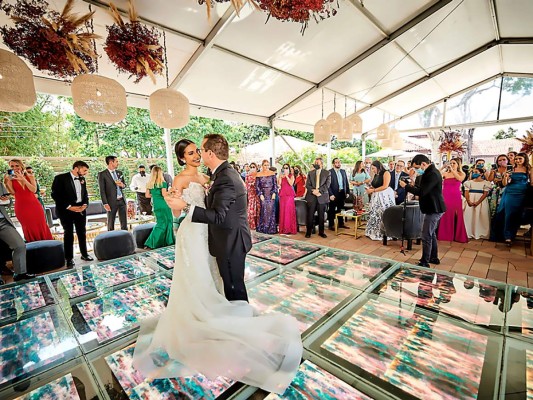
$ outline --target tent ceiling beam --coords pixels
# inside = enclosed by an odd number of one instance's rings
[[[368,9],[361,5],[360,0],[347,0],[352,4],[378,31],[382,36],[387,39],[390,37],[386,30],[382,25]],[[397,41],[392,42],[400,51],[422,71],[428,76],[428,71],[415,59],[406,51],[404,47],[400,45]]]
[[[284,113],[293,106],[305,98],[306,98],[332,81],[382,48],[409,30],[437,12],[451,2],[453,0],[439,0],[438,2],[432,5],[403,25],[393,32],[387,37],[381,40],[340,68],[335,71],[313,87],[308,90],[294,99],[286,105],[274,113],[269,119],[274,119],[278,116]]]
[[[194,36],[177,30],[148,19],[139,16],[139,21],[143,23],[157,28],[161,30],[195,42],[199,44],[203,44],[204,40],[200,38]],[[94,6],[102,9],[109,10],[109,6],[107,2],[103,2],[99,0],[81,0],[84,2]],[[129,13],[125,11],[118,8],[119,13],[124,17],[129,18]]]
[[[446,125],[445,127],[452,130],[466,129],[497,125],[504,125],[518,123],[529,122],[533,122],[533,115],[531,116],[521,117],[515,118],[495,120],[479,122],[472,123],[468,123],[452,125]],[[399,132],[414,133],[419,132],[423,132],[440,131],[443,127],[431,127],[427,128],[421,128],[405,130],[399,130]]]
[[[229,7],[221,18],[217,22],[211,30],[201,45],[200,45],[170,84],[169,88],[177,88],[187,74],[194,66],[198,62],[202,59],[209,50],[213,47],[215,39],[224,29],[225,27],[229,25],[236,15],[236,11],[233,7]]]
[[[356,112],[359,114],[384,103],[385,102],[429,80],[441,74],[454,67],[459,65],[480,54],[496,46],[507,44],[515,44],[519,45],[526,44],[533,45],[533,38],[504,38],[506,39],[494,40],[472,51],[434,71],[427,76],[421,78],[374,102],[370,105]]]

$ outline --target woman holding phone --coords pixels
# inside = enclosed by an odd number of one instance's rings
[[[34,176],[26,174],[24,165],[22,161],[18,159],[13,159],[9,161],[10,172],[4,177],[4,184],[8,191],[14,194],[15,198],[15,204],[14,208],[16,216],[21,225],[26,242],[30,242],[44,240],[54,240],[47,224],[43,208],[39,202],[35,195],[37,188],[36,182]]]
[[[295,192],[293,186],[295,178],[291,171],[289,164],[284,164],[281,173],[278,178],[278,187],[280,188],[279,195],[279,233],[284,234],[297,234],[297,225],[295,203]]]

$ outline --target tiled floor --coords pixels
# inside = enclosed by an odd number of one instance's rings
[[[439,256],[442,264],[433,267],[438,269],[460,273],[526,287],[533,287],[533,258],[531,254],[529,239],[518,237],[512,247],[508,248],[505,244],[492,242],[485,240],[473,240],[466,244],[451,242],[439,242]],[[406,251],[406,256],[400,253],[401,241],[389,241],[387,246],[383,245],[381,241],[373,241],[364,236],[354,240],[353,236],[343,235],[337,236],[326,228],[327,239],[323,239],[317,235],[312,235],[310,239],[305,239],[305,232],[301,230],[297,235],[289,235],[292,239],[312,242],[322,245],[382,257],[417,265],[421,255],[421,246],[414,243],[412,251]],[[360,229],[360,234],[364,235],[364,231]],[[349,229],[339,231],[353,231]]]

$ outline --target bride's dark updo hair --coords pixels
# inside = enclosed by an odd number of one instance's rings
[[[177,157],[178,164],[181,166],[185,166],[185,161],[183,160],[186,147],[190,146],[189,145],[194,143],[193,141],[186,139],[181,139],[176,143],[175,148],[175,153]]]

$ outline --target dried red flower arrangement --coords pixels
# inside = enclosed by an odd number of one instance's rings
[[[83,73],[94,72],[96,68],[96,55],[92,41],[101,37],[89,31],[88,23],[95,12],[90,12],[81,16],[71,13],[75,0],[68,0],[61,13],[50,9],[47,1],[25,0],[18,0],[14,5],[0,2],[0,7],[14,22],[14,27],[2,26],[0,30],[4,43],[17,55],[25,58],[40,71],[47,71],[52,75],[65,79]]]
[[[110,2],[110,12],[115,22],[112,26],[107,26],[108,35],[105,44],[104,49],[109,58],[116,66],[120,71],[128,73],[136,78],[135,84],[148,75],[155,84],[155,75],[161,75],[164,69],[163,48],[159,43],[159,33],[155,27],[150,29],[145,25],[140,23],[138,15],[136,11],[132,0],[129,0],[129,23],[125,23],[122,19],[118,10],[114,4]]]

